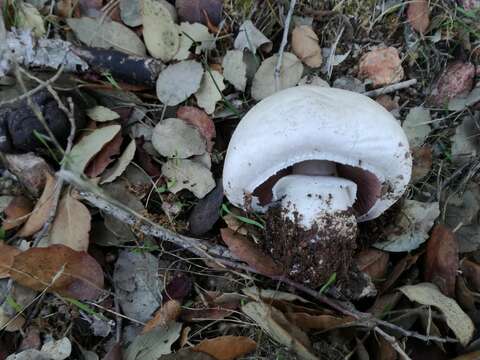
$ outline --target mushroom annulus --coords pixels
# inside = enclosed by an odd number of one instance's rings
[[[223,175],[223,182],[225,194],[231,203],[245,210],[266,213],[268,239],[264,248],[285,268],[285,274],[295,280],[318,286],[336,272],[345,274],[351,262],[356,245],[357,223],[373,219],[379,216],[399,199],[406,190],[411,176],[412,162],[407,138],[398,121],[380,105],[364,95],[340,89],[314,86],[299,86],[278,92],[258,103],[243,117],[232,135],[225,159]]]

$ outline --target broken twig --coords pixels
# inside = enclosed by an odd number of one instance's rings
[[[296,0],[291,0],[289,10],[287,16],[285,20],[283,35],[282,40],[279,51],[274,73],[275,83],[275,89],[276,91],[280,90],[280,78],[284,51],[287,44],[289,27],[296,3]]]

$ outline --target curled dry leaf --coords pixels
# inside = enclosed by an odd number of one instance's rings
[[[203,340],[193,348],[193,351],[206,353],[218,360],[234,360],[248,354],[256,349],[256,342],[248,337],[238,336],[221,336],[216,338]]]
[[[102,128],[93,130],[93,132],[83,137],[78,143],[74,145],[67,159],[67,167],[68,169],[78,173],[83,173],[88,164],[94,156],[98,154],[104,147],[107,144],[120,132],[121,126],[119,125],[111,125]]]
[[[439,202],[425,203],[413,200],[406,200],[402,212],[400,219],[395,223],[389,226],[387,240],[383,242],[372,245],[379,249],[392,252],[410,251],[418,248],[421,244],[427,240],[429,232],[440,213]]]
[[[386,48],[380,48],[372,50],[361,57],[359,65],[359,77],[371,79],[374,87],[385,85],[392,84],[402,80],[404,76],[404,72],[401,64],[401,60],[397,49],[393,47]]]
[[[103,173],[110,163],[114,161],[114,157],[119,154],[123,140],[121,132],[118,132],[116,136],[112,140],[105,144],[101,150],[88,164],[85,170],[85,175],[91,178],[96,177]]]
[[[455,282],[459,264],[458,253],[458,245],[454,233],[447,227],[438,223],[434,228],[430,238],[427,243],[424,278],[425,280],[434,284],[447,296],[454,297],[455,291]]]
[[[177,320],[181,312],[181,303],[177,300],[169,300],[162,305],[159,310],[156,311],[153,318],[148,321],[145,325],[142,331],[142,335],[158,327],[162,327],[166,326],[170,322]]]
[[[7,245],[0,241],[0,279],[5,278],[10,276],[10,269],[13,264],[15,256],[19,254],[21,251],[15,247]]]
[[[224,74],[226,80],[234,86],[238,90],[244,92],[247,84],[247,66],[244,60],[244,55],[243,51],[239,50],[228,50],[226,54],[223,59],[222,66],[224,70],[223,74]]]
[[[290,321],[302,329],[307,331],[314,329],[314,330],[327,331],[331,329],[345,324],[354,321],[354,319],[350,317],[343,318],[335,316],[325,314],[319,315],[313,315],[306,313],[288,313],[287,316]]]
[[[311,345],[307,335],[298,327],[288,321],[284,314],[277,309],[261,302],[250,302],[242,306],[242,311],[251,318],[267,333],[276,341],[294,351],[301,359],[310,360],[318,360],[318,358],[310,351]]]
[[[57,184],[55,177],[49,173],[45,173],[46,179],[45,187],[41,196],[37,202],[31,214],[26,222],[17,234],[18,236],[27,237],[31,236],[40,230],[48,219],[50,215],[51,210],[54,205],[54,196],[55,188]]]
[[[322,66],[322,54],[320,46],[318,37],[311,26],[303,25],[299,26],[295,27],[292,33],[292,50],[295,55],[305,64],[310,67],[315,68]]]
[[[427,145],[415,148],[412,149],[413,168],[412,166],[412,184],[422,179],[428,175],[432,167],[433,160],[432,155],[432,147]]]
[[[408,3],[407,16],[408,21],[413,28],[420,33],[424,34],[428,27],[430,22],[429,1],[427,0],[414,0]]]
[[[5,218],[2,224],[2,228],[6,231],[10,230],[24,223],[27,219],[33,208],[33,204],[29,198],[20,195],[13,198],[8,205],[4,211]]]
[[[143,35],[146,47],[152,56],[166,62],[171,61],[179,49],[180,40],[178,30],[173,17],[168,7],[168,3],[166,4],[161,1],[151,0],[143,0]]]
[[[460,95],[464,95],[468,94],[474,85],[475,67],[472,63],[458,61],[448,65],[444,71],[440,76],[434,85],[428,100],[432,105],[443,107],[442,106],[446,105],[449,100]]]
[[[178,118],[183,120],[197,128],[206,140],[207,142],[207,151],[211,152],[213,147],[213,143],[212,139],[216,137],[215,125],[213,121],[209,115],[204,111],[196,107],[190,106],[182,106],[178,108],[178,109],[176,114]]]
[[[88,46],[103,48],[107,49],[112,48],[123,52],[142,57],[146,56],[146,50],[144,45],[136,33],[124,25],[114,21],[105,20],[101,23],[99,20],[86,17],[80,18],[70,18],[66,19],[67,24],[73,31],[78,39],[83,43]]]
[[[48,292],[56,292],[61,295],[79,299],[84,299],[95,300],[101,293],[104,283],[103,271],[100,265],[88,253],[84,252],[76,251],[64,245],[52,245],[44,248],[31,248],[19,254],[15,257],[11,272],[11,276],[15,281],[24,286],[38,291],[42,291],[46,288]]]
[[[99,122],[105,122],[114,120],[120,118],[120,116],[117,112],[113,111],[106,107],[102,106],[95,106],[95,107],[88,109],[87,108],[86,114],[93,120]]]
[[[383,279],[386,272],[389,259],[389,254],[386,252],[371,248],[362,251],[358,253],[355,259],[355,262],[359,270],[366,273],[373,279]]]
[[[459,340],[462,345],[466,346],[472,338],[475,328],[471,320],[463,311],[459,306],[456,301],[443,295],[436,286],[430,283],[419,283],[419,284],[400,287],[399,290],[411,300],[419,303],[423,305],[433,306],[439,309],[445,316],[447,324]]]
[[[206,150],[206,141],[200,133],[199,129],[189,124],[183,120],[175,118],[167,118],[159,122],[155,127],[152,136],[152,144],[157,152],[163,156],[173,158],[173,157],[182,159],[197,155],[203,154]]]
[[[162,167],[162,174],[173,184],[169,186],[169,191],[176,193],[184,189],[190,190],[196,197],[200,199],[207,195],[216,186],[211,171],[203,165],[194,161],[186,159],[169,159]]]
[[[205,71],[200,86],[198,90],[195,94],[197,101],[198,106],[204,109],[208,114],[212,114],[215,110],[216,103],[222,99],[222,92],[226,87],[224,83],[224,78],[222,74],[215,70],[210,69],[210,70]]]
[[[70,192],[67,192],[60,200],[55,218],[53,222],[49,237],[49,244],[59,244],[67,246],[76,251],[87,251],[89,244],[89,237],[91,226],[91,217],[90,212],[86,206],[78,200],[71,196]]]
[[[276,90],[275,77],[275,69],[278,58],[277,54],[264,60],[255,75],[252,84],[252,97],[256,100],[261,100],[280,90],[295,86],[300,81],[303,71],[303,66],[299,59],[294,54],[286,52],[284,55],[279,78],[279,88]]]
[[[177,105],[186,100],[191,95],[199,90],[204,71],[200,63],[192,60],[187,60],[169,66],[160,73],[156,85],[156,90],[159,100],[166,105],[172,106]]]
[[[223,0],[176,0],[175,4],[180,20],[195,23],[201,23],[207,26],[209,22],[216,26],[221,22],[222,18],[223,4]]]
[[[248,49],[251,53],[256,54],[257,49],[259,48],[267,53],[271,51],[273,46],[271,41],[259,30],[255,27],[251,20],[247,20],[239,27],[239,32],[234,42],[234,48],[241,51]]]
[[[113,181],[121,175],[126,169],[135,156],[136,148],[136,144],[135,140],[131,140],[129,144],[120,157],[113,166],[104,173],[102,177],[101,184],[109,183]]]
[[[224,228],[220,230],[222,238],[232,253],[240,260],[245,262],[261,273],[268,276],[282,275],[282,269],[274,262],[272,258],[265,254],[251,241],[246,237],[235,232],[228,228]]]

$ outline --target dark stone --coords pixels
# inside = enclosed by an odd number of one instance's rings
[[[191,233],[197,236],[202,235],[211,230],[215,223],[218,221],[220,214],[219,214],[224,195],[223,192],[222,179],[217,179],[217,186],[206,196],[198,202],[192,211],[189,218],[189,224]]]

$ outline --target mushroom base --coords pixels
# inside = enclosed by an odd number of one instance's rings
[[[314,288],[324,284],[334,272],[339,280],[344,278],[348,272],[356,246],[357,227],[355,220],[347,227],[347,231],[339,231],[335,223],[339,218],[352,219],[352,211],[340,211],[330,215],[324,220],[325,227],[320,228],[315,224],[312,229],[306,230],[297,220],[293,221],[283,214],[284,210],[278,206],[268,209],[265,239],[263,246],[266,253],[270,254],[275,261],[283,266],[284,273],[293,280],[306,284]]]

